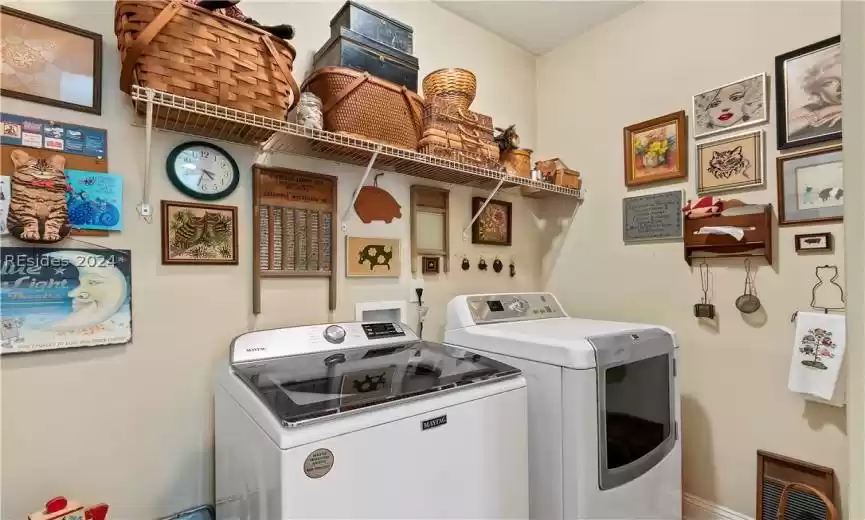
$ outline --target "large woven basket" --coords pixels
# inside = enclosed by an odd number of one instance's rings
[[[303,90],[311,92],[321,99],[325,130],[340,133],[415,151],[422,133],[422,116],[423,102],[420,96],[404,87],[353,69],[337,67],[325,67],[312,73],[303,84]]]
[[[475,75],[469,70],[458,68],[449,68],[433,71],[424,78],[422,84],[425,99],[439,98],[453,104],[460,109],[467,110],[476,96],[477,84]]]
[[[292,67],[296,52],[290,44],[246,23],[199,8],[180,0],[117,0],[115,8],[115,27],[122,64],[120,89],[129,94],[133,84],[254,114],[283,120],[299,99],[299,89],[292,75]]]

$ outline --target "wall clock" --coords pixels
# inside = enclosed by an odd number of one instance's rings
[[[174,186],[186,195],[199,200],[217,200],[226,197],[235,190],[239,182],[239,170],[236,162],[226,151],[219,147],[209,143],[196,141],[182,144],[173,149],[167,158],[166,169],[169,178]]]

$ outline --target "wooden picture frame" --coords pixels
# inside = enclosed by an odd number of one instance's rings
[[[831,252],[833,249],[833,235],[829,232],[821,233],[799,234],[794,236],[794,241],[795,251],[798,253],[823,252]]]
[[[508,246],[512,246],[512,203],[503,200],[491,199],[472,225],[472,244]],[[486,199],[482,197],[472,197],[472,215],[476,214],[483,205]]]
[[[402,254],[400,240],[393,238],[367,237],[356,237],[346,236],[346,278],[399,278],[401,274]]]
[[[696,146],[696,175],[697,192],[700,196],[716,193],[745,190],[765,187],[765,147],[764,131],[760,130],[753,130],[698,142]]]
[[[337,301],[337,263],[338,242],[337,238],[338,182],[337,177],[333,176],[284,168],[256,164],[252,166],[253,180],[253,314],[261,313],[261,278],[303,277],[327,278],[329,282],[329,310],[335,310]],[[296,239],[297,235],[287,232],[288,221],[295,222],[301,215],[305,218],[314,214],[319,224],[316,236],[306,232],[305,251],[310,254],[301,255],[299,248],[292,250],[282,248],[282,238],[288,235]],[[317,246],[318,256],[312,263],[309,256]],[[276,238],[280,238],[278,250]]]
[[[28,62],[12,63],[0,57],[4,70],[4,83],[0,91],[3,96],[83,112],[101,115],[102,67],[102,36],[97,33],[38,16],[6,6],[0,6],[0,24],[3,30],[4,46],[9,45],[25,46],[21,53],[14,54],[31,56]],[[45,90],[53,86],[60,88],[59,84],[45,85],[60,82],[57,78],[49,77],[52,70],[61,70],[53,63],[62,62],[71,67],[77,61],[81,61],[79,55],[85,47],[90,47],[87,42],[78,39],[88,40],[92,45],[92,54],[85,63],[80,63],[77,70],[61,72],[76,79],[80,78],[87,79],[89,72],[90,85],[80,92],[81,86],[66,92],[66,96],[76,96],[83,102],[79,103],[49,96],[47,92],[28,91],[28,87]],[[25,40],[36,40],[56,50],[58,55],[65,52],[67,56],[57,55],[50,62],[41,54],[32,52],[31,48],[26,46]],[[42,80],[35,86],[26,84],[26,80],[16,81],[8,78],[17,74],[6,74],[6,70],[21,71],[21,78],[31,78],[35,76]],[[6,40],[11,36],[18,36],[14,43]],[[51,38],[67,38],[58,42]],[[30,70],[31,66],[40,70]],[[89,98],[88,102],[84,103],[85,98]]]
[[[837,145],[778,157],[776,160],[778,200],[778,224],[782,226],[799,225],[839,221],[843,221],[843,201],[839,204],[834,203],[843,199],[843,178],[842,145]],[[841,179],[832,179],[825,187],[822,182],[814,189],[808,187],[809,181],[799,179],[799,175],[805,175],[805,168],[822,166],[837,163],[841,169],[840,175]],[[821,175],[838,177],[837,171],[823,170],[809,170]],[[809,200],[813,200],[814,208],[800,208],[807,205]],[[800,194],[799,185],[803,185],[806,190]],[[806,194],[811,191],[810,199]],[[791,207],[795,202],[796,208]]]
[[[422,274],[428,275],[436,274],[440,273],[440,256],[422,256]]]
[[[631,187],[678,179],[688,179],[688,143],[687,124],[685,110],[676,112],[625,127],[623,132],[624,158],[625,167],[624,171],[625,185]]]
[[[774,518],[778,504],[774,504],[773,498],[777,493],[777,489],[794,482],[804,484],[811,487],[824,495],[829,502],[834,504],[835,498],[835,474],[834,469],[762,450],[757,450],[756,519]],[[767,488],[777,488],[773,491]]]
[[[777,113],[777,149],[781,150],[842,139],[841,96],[842,92],[841,73],[841,39],[838,35],[780,55],[775,57],[775,76]]]
[[[238,255],[237,206],[232,206],[192,203],[162,200],[161,205],[162,265],[238,265]],[[204,242],[205,237],[215,237],[219,240],[212,243]],[[225,230],[226,216],[230,225],[230,230]],[[229,254],[225,255],[221,250],[229,248]],[[225,233],[231,233],[226,244]],[[176,208],[176,212],[171,211]]]

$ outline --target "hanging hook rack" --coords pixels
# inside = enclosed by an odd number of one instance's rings
[[[811,287],[812,298],[810,303],[810,307],[815,310],[822,310],[826,315],[831,311],[846,311],[846,299],[843,287],[836,282],[839,276],[839,270],[837,265],[824,264],[815,267],[814,274],[818,281]],[[817,289],[824,283],[819,274],[820,269],[832,269],[834,272],[828,283],[837,288],[840,295],[842,306],[838,307],[829,307],[817,305]],[[795,322],[799,311],[795,311],[791,318],[791,322]]]
[[[369,161],[365,171],[358,185],[353,193],[352,198],[343,215],[342,218],[341,228],[343,232],[347,232],[347,221],[353,209],[361,190],[365,184],[368,177],[382,149],[382,145],[377,145]]]
[[[497,184],[490,194],[481,205],[467,226],[463,229],[463,239],[468,240],[470,230],[480,215],[486,208],[492,199],[497,193],[504,183],[506,178],[504,176]]]

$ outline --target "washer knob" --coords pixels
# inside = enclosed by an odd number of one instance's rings
[[[338,325],[331,325],[326,328],[324,332],[324,337],[328,342],[337,344],[343,342],[345,338],[346,334],[345,329]]]
[[[528,303],[523,298],[515,297],[513,301],[509,305],[509,309],[514,312],[521,313],[526,311],[528,307]]]

